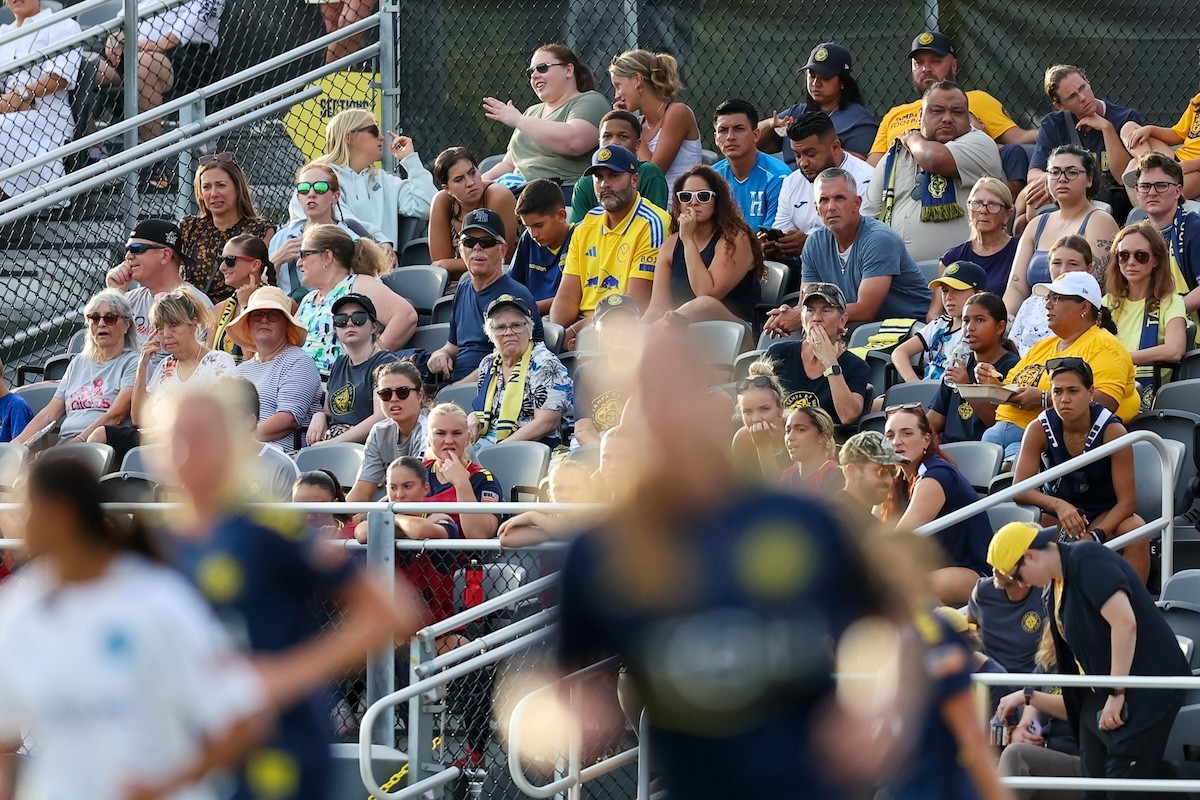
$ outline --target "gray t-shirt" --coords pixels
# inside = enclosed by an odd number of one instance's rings
[[[364,461],[356,480],[369,482],[377,486],[384,484],[387,468],[395,459],[407,456],[423,459],[426,445],[427,417],[423,413],[418,419],[409,437],[401,442],[398,424],[389,418],[374,425],[369,433],[365,447]]]
[[[294,484],[301,474],[294,460],[273,444],[264,444],[251,465],[252,475],[250,482],[246,489],[252,501],[259,502],[291,502]]]
[[[139,355],[136,351],[129,350],[102,364],[82,354],[72,360],[54,395],[66,404],[66,412],[59,433],[60,441],[75,437],[110,409],[121,390],[133,387]],[[113,422],[118,425],[126,423],[127,419]]]
[[[254,384],[259,395],[259,423],[279,412],[287,412],[295,419],[298,427],[306,427],[315,412],[320,410],[321,382],[315,363],[300,347],[289,346],[269,361],[261,362],[254,358],[245,361],[236,368],[233,375],[247,379]],[[295,452],[294,434],[290,432],[271,442],[287,453]]]

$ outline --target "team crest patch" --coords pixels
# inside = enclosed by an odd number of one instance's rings
[[[918,38],[918,43],[921,45],[928,45],[934,41],[934,35],[930,32],[923,32]]]
[[[974,411],[970,403],[964,401],[958,408],[959,417],[964,421],[969,420],[974,415]]]
[[[814,60],[818,62],[822,62],[828,59],[829,55],[828,50],[823,47],[818,49],[814,55]]]
[[[790,411],[798,408],[819,407],[820,403],[819,398],[814,393],[806,391],[798,391],[792,393],[785,398],[785,406]]]
[[[777,599],[796,595],[809,584],[813,570],[812,546],[807,536],[795,523],[790,521],[786,523],[769,523],[752,530],[739,546],[735,554],[736,575],[742,586],[750,593],[759,597]]]
[[[952,275],[956,274],[959,270],[959,266],[958,262],[954,262],[949,266],[945,269],[944,275]]]
[[[1028,633],[1033,633],[1037,631],[1041,628],[1042,622],[1041,616],[1035,611],[1027,611],[1022,617],[1022,629]]]
[[[241,593],[244,583],[244,576],[240,563],[233,557],[225,553],[214,553],[203,558],[197,568],[197,585],[209,600],[215,603],[227,603],[233,601]]]
[[[335,391],[330,396],[330,408],[333,413],[337,415],[343,415],[347,414],[352,410],[354,402],[354,389],[353,384],[348,383]]]
[[[604,148],[598,152],[597,157],[597,161],[604,162],[608,160],[612,157],[612,151],[607,148]]]
[[[944,177],[940,175],[935,174],[930,176],[928,191],[933,198],[942,199],[948,188],[948,183]]]

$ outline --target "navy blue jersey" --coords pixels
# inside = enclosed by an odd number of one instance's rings
[[[174,538],[176,563],[206,597],[235,639],[247,652],[280,652],[316,636],[323,622],[321,604],[329,602],[357,573],[344,552],[319,546],[303,515],[255,508],[238,511],[221,520],[206,540]],[[329,743],[333,740],[328,698],[320,691],[282,713],[273,739],[248,757],[239,774],[235,798],[319,798],[325,794],[330,766]]]
[[[511,263],[510,277],[528,288],[535,300],[539,301],[553,298],[560,284],[574,226],[568,228],[565,239],[556,250],[546,248],[534,241],[528,230],[523,231],[518,240]]]
[[[676,532],[647,531],[639,535],[673,537],[678,546],[660,579],[666,595],[644,600],[631,586],[638,578],[613,563],[627,536],[613,531],[591,531],[572,543],[562,574],[560,658],[565,669],[576,669],[608,655],[620,654],[646,705],[652,726],[652,748],[672,798],[777,797],[783,787],[803,787],[802,796],[818,800],[842,796],[821,777],[812,749],[812,714],[829,699],[833,687],[829,639],[837,639],[851,622],[868,610],[870,585],[843,523],[828,507],[809,498],[765,493],[736,498],[716,508],[704,508],[678,518]]]

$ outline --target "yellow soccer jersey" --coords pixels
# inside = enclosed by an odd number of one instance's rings
[[[671,223],[669,214],[640,197],[627,217],[611,230],[605,226],[605,212],[603,208],[593,209],[575,228],[563,275],[577,277],[582,285],[581,313],[591,316],[599,299],[610,294],[624,294],[631,280],[653,280],[657,255]]]

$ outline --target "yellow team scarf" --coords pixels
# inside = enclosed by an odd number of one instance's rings
[[[500,443],[518,429],[518,419],[523,401],[529,365],[534,344],[530,342],[505,386],[498,416],[493,411],[495,397],[503,379],[501,372],[501,358],[499,353],[494,354],[486,378],[486,388],[483,413],[480,417],[481,428],[480,436],[488,436]],[[488,435],[494,431],[494,437]]]
[[[957,201],[955,188],[952,180],[940,175],[927,172],[918,168],[917,185],[913,191],[913,197],[921,202],[920,222],[944,222],[962,218],[966,212]],[[883,191],[882,204],[879,220],[890,225],[892,221],[896,195],[897,159],[899,152],[904,146],[898,137],[886,155],[884,171],[885,186]]]

